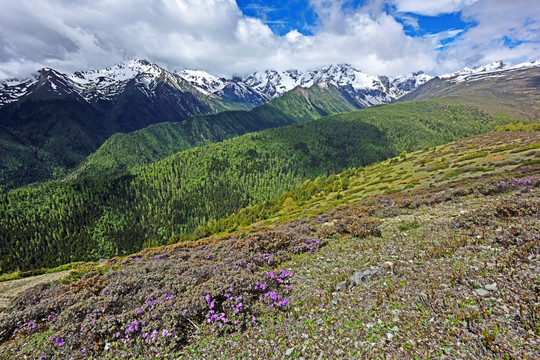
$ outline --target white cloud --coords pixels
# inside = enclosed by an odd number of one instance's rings
[[[491,0],[489,1],[479,1],[467,8],[463,9],[463,16],[466,20],[478,22],[478,24],[459,35],[457,39],[450,44],[445,51],[440,53],[438,58],[440,70],[453,71],[457,67],[484,64],[499,60],[512,64],[528,61],[540,58],[540,12],[530,11],[537,8],[537,0],[519,0],[510,2],[506,0]]]
[[[478,1],[479,0],[391,0],[390,2],[395,6],[399,12],[406,12],[429,16],[435,16],[443,14],[458,12]]]
[[[145,58],[171,70],[179,70],[184,68],[204,69],[217,75],[243,74],[254,70],[299,68],[304,69],[334,63],[351,63],[371,74],[397,74],[419,70],[437,73],[494,60],[497,55],[503,60],[531,57],[539,48],[533,41],[510,49],[501,41],[503,34],[521,40],[538,41],[539,34],[538,15],[531,11],[535,6],[535,1],[516,0],[509,4],[503,0],[455,1],[449,0],[433,2],[408,0],[391,0],[397,10],[421,14],[461,11],[465,18],[478,22],[478,26],[459,34],[446,32],[418,37],[406,36],[403,27],[393,15],[385,12],[387,1],[371,0],[361,8],[354,8],[348,0],[310,0],[319,20],[311,35],[304,35],[295,29],[283,36],[277,36],[261,19],[244,16],[234,0],[133,0],[120,2],[116,0],[77,1],[67,0],[21,0],[4,3],[0,17],[0,77],[24,75],[46,66],[66,72],[107,67],[130,58]],[[457,40],[437,51],[441,41],[457,35]],[[412,16],[409,25],[418,26]],[[399,17],[408,15],[398,12]]]

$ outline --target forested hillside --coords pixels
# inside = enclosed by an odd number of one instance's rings
[[[212,115],[194,117],[179,123],[160,123],[132,133],[118,133],[112,136],[94,153],[89,156],[68,178],[98,173],[105,171],[109,172],[157,161],[183,150],[202,145],[265,129],[304,123],[311,120],[332,114],[351,111],[361,108],[355,100],[332,85],[315,85],[309,88],[298,87],[279,97],[248,112],[244,111],[230,111]]]
[[[47,98],[39,97],[37,90],[33,98],[0,107],[0,148],[3,155],[0,159],[0,192],[31,183],[58,178],[81,163],[86,157],[97,149],[108,137],[117,132],[134,131],[159,122],[168,121],[182,121],[196,114],[206,114],[240,108],[234,104],[211,98],[204,102],[188,91],[183,92],[163,83],[158,83],[155,90],[158,100],[149,98],[134,85],[128,85],[123,93],[113,101],[100,101],[90,103],[74,95],[64,96],[47,94]]]
[[[129,253],[147,246],[166,243],[173,234],[189,234],[199,226],[225,217],[245,207],[259,203],[296,186],[306,180],[342,171],[350,167],[358,167],[396,155],[405,150],[414,150],[491,130],[498,124],[504,123],[505,119],[496,118],[476,108],[440,101],[422,101],[381,106],[316,120],[302,125],[268,130],[181,152],[162,161],[111,174],[102,174],[70,181],[16,190],[0,196],[0,258],[3,271],[44,267],[80,260],[94,259]]]

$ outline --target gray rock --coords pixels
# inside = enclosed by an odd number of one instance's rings
[[[479,288],[480,289],[475,289],[474,292],[479,296],[485,296],[489,294],[489,292],[483,289]]]
[[[497,289],[497,284],[495,283],[491,283],[493,284],[487,284],[484,286],[486,290],[491,291],[496,291]]]
[[[285,355],[285,356],[289,356],[293,353],[294,349],[295,348],[290,348],[286,350]]]
[[[364,282],[368,281],[376,275],[380,274],[383,268],[379,267],[371,267],[355,272],[355,274],[351,276],[349,280],[353,286],[362,284]]]
[[[339,282],[336,286],[335,290],[337,291],[335,292],[344,292],[346,289],[346,281],[341,281],[343,282]]]

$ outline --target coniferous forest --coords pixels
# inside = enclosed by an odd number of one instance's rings
[[[475,107],[455,104],[449,101],[430,100],[376,107],[354,112],[331,116],[300,125],[268,130],[181,152],[155,163],[106,173],[98,172],[69,181],[52,183],[19,189],[0,195],[0,258],[2,271],[23,270],[47,267],[80,260],[91,260],[125,254],[150,246],[166,244],[173,235],[197,237],[208,234],[193,234],[194,230],[206,224],[218,221],[245,207],[262,202],[298,185],[306,180],[339,172],[351,167],[363,166],[408,151],[443,143],[467,136],[488,131],[509,120],[491,115]]]

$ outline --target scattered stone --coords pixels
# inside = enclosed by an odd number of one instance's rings
[[[394,327],[390,329],[390,330],[394,332],[398,332],[400,330],[398,326],[394,326]]]
[[[493,284],[487,284],[484,286],[486,290],[491,291],[496,291],[497,289],[497,284],[495,283],[491,283]]]
[[[285,356],[289,356],[293,353],[294,349],[295,348],[290,348],[286,350],[285,355]]]
[[[335,290],[337,291],[335,292],[344,292],[346,289],[346,281],[341,281],[343,282],[339,282],[336,286]]]
[[[479,296],[485,296],[489,294],[489,292],[483,289],[479,288],[480,289],[475,289],[474,292]]]
[[[380,267],[369,267],[371,268],[367,268],[360,271],[355,272],[355,274],[351,276],[349,280],[350,280],[351,286],[363,284],[361,283],[368,281],[376,275],[377,275],[381,272],[382,268]]]

